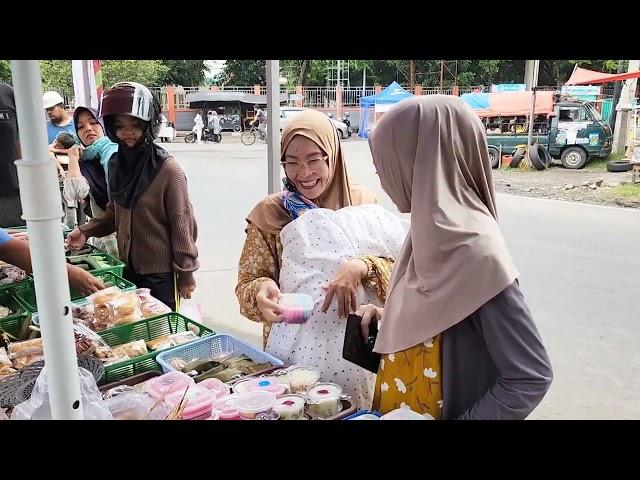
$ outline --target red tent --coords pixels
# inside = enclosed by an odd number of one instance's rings
[[[594,84],[618,81],[634,78],[640,78],[640,71],[622,73],[620,74],[609,74],[576,67],[566,84],[567,85]]]

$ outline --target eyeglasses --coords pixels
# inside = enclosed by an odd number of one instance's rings
[[[288,175],[295,175],[300,172],[305,165],[312,173],[317,173],[322,167],[324,162],[327,162],[329,156],[323,156],[325,157],[310,160],[306,162],[293,162],[289,161],[281,162],[282,165]]]

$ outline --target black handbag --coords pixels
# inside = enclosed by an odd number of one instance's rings
[[[343,358],[361,367],[374,373],[378,372],[381,356],[380,354],[373,351],[378,331],[377,322],[369,325],[369,337],[365,340],[363,337],[361,329],[361,317],[351,313],[347,318],[343,348]]]

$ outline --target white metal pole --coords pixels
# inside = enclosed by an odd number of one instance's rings
[[[28,230],[31,256],[47,372],[52,419],[83,419],[79,377],[72,322],[69,288],[61,229],[62,205],[56,169],[48,154],[46,128],[43,116],[42,88],[38,61],[12,60],[11,65],[15,93],[17,117],[20,132],[22,159],[16,161],[23,214]]]
[[[280,106],[279,69],[279,60],[267,60],[266,64],[267,88],[267,141],[268,163],[268,193],[271,194],[281,191],[281,168],[280,161],[281,157],[280,146],[280,133],[279,110]]]
[[[362,96],[365,96],[366,82],[366,67],[364,67],[363,72],[362,90]]]

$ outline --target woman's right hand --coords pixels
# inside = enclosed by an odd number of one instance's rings
[[[69,247],[76,249],[82,248],[86,243],[86,237],[84,233],[79,230],[79,228],[76,228],[68,235],[67,240]]]
[[[367,342],[369,335],[369,326],[372,322],[380,324],[382,322],[382,318],[384,311],[384,307],[378,307],[372,304],[365,304],[367,305],[362,305],[356,310],[356,315],[362,317],[361,328],[363,337]]]
[[[68,152],[69,161],[72,162],[79,162],[82,157],[82,150],[80,146],[75,146],[71,148],[70,148]]]
[[[284,312],[277,302],[281,298],[282,294],[277,284],[274,280],[270,279],[261,282],[256,295],[256,302],[258,308],[267,322],[271,323],[282,322],[281,314]]]

